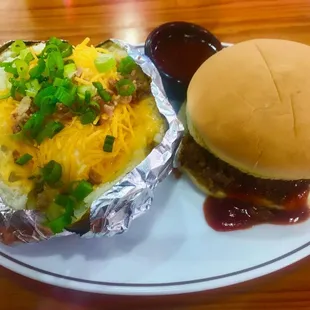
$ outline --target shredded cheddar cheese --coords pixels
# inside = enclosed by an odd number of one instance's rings
[[[109,51],[105,49],[100,48],[96,48],[93,46],[88,46],[89,38],[86,38],[83,42],[75,47],[72,55],[70,58],[74,61],[78,68],[82,68],[82,74],[80,78],[76,77],[75,80],[79,83],[86,85],[90,85],[92,82],[101,81],[104,87],[108,86],[105,80],[114,79],[118,80],[118,74],[116,68],[106,73],[99,73],[94,63],[95,59],[102,53],[108,53]]]
[[[111,118],[104,113],[95,120],[94,124],[100,119],[100,125],[95,126],[92,124],[82,125],[78,117],[74,117],[69,121],[64,122],[65,128],[51,139],[45,139],[40,145],[36,146],[12,139],[12,127],[13,123],[11,115],[19,103],[11,98],[0,100],[0,179],[10,185],[10,178],[15,177],[14,185],[20,186],[27,194],[33,187],[33,182],[27,178],[35,173],[49,161],[54,160],[62,165],[62,181],[67,184],[73,181],[87,179],[92,171],[100,176],[102,183],[113,181],[122,174],[127,165],[135,159],[142,160],[151,149],[155,137],[163,128],[163,120],[156,108],[153,97],[134,104],[117,104]],[[98,72],[94,63],[99,53],[109,53],[106,49],[88,46],[90,39],[86,38],[83,42],[75,47],[70,57],[82,71],[82,76],[73,78],[78,85],[92,85],[92,82],[99,82],[107,89],[109,79],[118,80],[119,76],[116,68],[106,73]],[[23,166],[15,165],[12,154],[14,149],[21,155],[27,153],[33,156],[32,161]],[[115,137],[112,152],[103,152],[104,139],[108,134]],[[37,64],[38,60],[33,48],[29,48],[34,58],[30,64],[31,69]]]
[[[33,48],[31,46],[29,49],[31,53],[34,58],[34,60],[38,60],[37,56]]]
[[[125,105],[120,105],[116,108],[112,119],[104,122],[101,126],[86,125],[82,125],[77,121],[73,119],[63,130],[51,139],[47,139],[39,146],[38,157],[38,166],[42,166],[50,160],[54,160],[61,164],[63,168],[63,181],[68,182],[81,179],[87,179],[91,169],[92,169],[101,176],[103,182],[107,182],[111,181],[121,174],[125,167],[132,159],[133,154],[135,150],[145,150],[160,130],[162,126],[162,120],[156,112],[152,101],[145,100],[134,106],[131,113]],[[107,153],[103,151],[103,142],[107,134],[116,137],[113,147],[113,153]],[[131,125],[131,130],[127,127],[129,122]],[[132,113],[139,117],[133,118]]]

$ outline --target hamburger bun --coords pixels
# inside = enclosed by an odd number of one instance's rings
[[[310,179],[310,47],[303,44],[284,40],[266,39],[258,39],[240,43],[225,49],[214,55],[202,64],[191,80],[188,90],[186,109],[187,122],[190,133],[194,138],[196,142],[222,160],[244,172],[261,178],[287,180]]]

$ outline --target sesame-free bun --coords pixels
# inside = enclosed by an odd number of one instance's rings
[[[244,172],[263,178],[289,180],[310,179],[310,47],[303,44],[284,40],[266,39],[257,39],[240,43],[228,48],[224,49],[204,62],[192,78],[188,89],[186,111],[188,126],[191,134],[197,142],[222,160]]]

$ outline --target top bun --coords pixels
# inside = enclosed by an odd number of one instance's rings
[[[240,43],[219,52],[204,62],[193,77],[188,88],[187,105],[186,109],[188,125],[191,134],[197,142],[224,161],[244,172],[263,178],[289,180],[310,179],[310,46],[290,41],[269,39],[258,39]]]

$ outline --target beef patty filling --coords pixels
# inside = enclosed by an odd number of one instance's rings
[[[280,180],[263,179],[252,176],[241,171],[221,160],[199,145],[195,141],[190,135],[186,135],[183,139],[179,159],[181,165],[194,176],[197,181],[209,190],[211,195],[217,192],[223,192],[229,197],[234,197],[246,200],[252,202],[265,201],[263,205],[269,207],[277,206],[291,208],[298,207],[298,198],[307,194],[309,190],[310,180],[296,180],[292,181]]]

